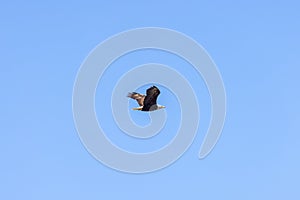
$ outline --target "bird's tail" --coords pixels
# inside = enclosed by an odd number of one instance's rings
[[[132,108],[132,110],[142,110],[143,107],[141,106],[142,107]]]
[[[128,92],[127,97],[131,98],[133,94],[134,93],[129,93]]]
[[[127,97],[131,98],[135,97],[133,96],[139,93],[134,92],[130,93],[130,91],[127,95]]]

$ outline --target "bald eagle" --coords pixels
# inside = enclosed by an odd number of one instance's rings
[[[161,109],[166,107],[164,106],[158,105],[156,101],[157,101],[158,95],[160,94],[160,90],[155,86],[151,86],[153,87],[148,88],[145,95],[134,92],[130,93],[128,93],[127,97],[131,98],[137,101],[140,107],[136,108],[133,108],[133,110],[150,111]]]

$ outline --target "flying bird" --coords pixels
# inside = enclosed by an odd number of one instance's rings
[[[155,86],[151,86],[153,87],[148,88],[145,95],[134,92],[130,93],[128,93],[127,97],[131,98],[137,101],[140,107],[134,108],[133,109],[133,110],[150,111],[161,109],[166,107],[165,106],[159,105],[157,104],[157,100],[159,93],[160,95],[160,90]]]

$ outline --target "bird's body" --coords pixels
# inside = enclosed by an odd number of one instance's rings
[[[166,107],[164,106],[158,105],[157,102],[157,98],[160,93],[160,90],[155,86],[151,86],[153,87],[148,88],[146,92],[146,96],[135,92],[131,93],[129,93],[127,97],[129,97],[136,100],[140,106],[141,107],[135,108],[132,110],[150,111],[161,109]]]

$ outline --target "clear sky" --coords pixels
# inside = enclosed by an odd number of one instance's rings
[[[5,1],[0,4],[0,46],[1,64],[0,83],[1,91],[0,108],[1,112],[0,169],[0,199],[131,199],[228,199],[233,200],[300,199],[300,138],[299,134],[300,110],[299,78],[300,32],[300,4],[297,0],[277,1],[183,1],[179,4],[172,1],[116,1]],[[72,112],[72,91],[77,72],[82,62],[95,46],[110,36],[129,29],[148,26],[155,26],[173,29],[192,37],[206,49],[217,65],[223,78],[227,95],[227,118],[221,138],[212,152],[203,160],[198,160],[198,152],[208,125],[210,113],[209,97],[202,79],[195,78],[192,70],[183,70],[184,62],[173,56],[159,51],[146,51],[136,52],[118,60],[107,73],[102,83],[110,89],[118,78],[114,72],[120,65],[128,67],[150,62],[164,63],[174,67],[186,75],[193,85],[199,86],[198,100],[201,111],[201,120],[199,130],[194,142],[185,154],[174,164],[162,170],[148,174],[136,175],[119,172],[106,167],[92,157],[82,145],[75,128]],[[161,87],[160,103],[167,106],[168,121],[164,135],[157,137],[152,141],[135,142],[133,138],[126,138],[116,132],[108,137],[117,144],[130,151],[153,151],[174,137],[174,130],[178,124],[178,104],[167,88]],[[109,98],[101,100],[101,83],[96,93],[96,110],[101,112],[100,103],[110,102]],[[109,118],[102,120],[106,130],[117,130],[116,125]],[[143,124],[145,117],[133,112],[132,114],[137,123]],[[139,89],[142,93],[147,86]],[[109,109],[108,104],[102,108]],[[133,101],[129,106],[135,106]]]

